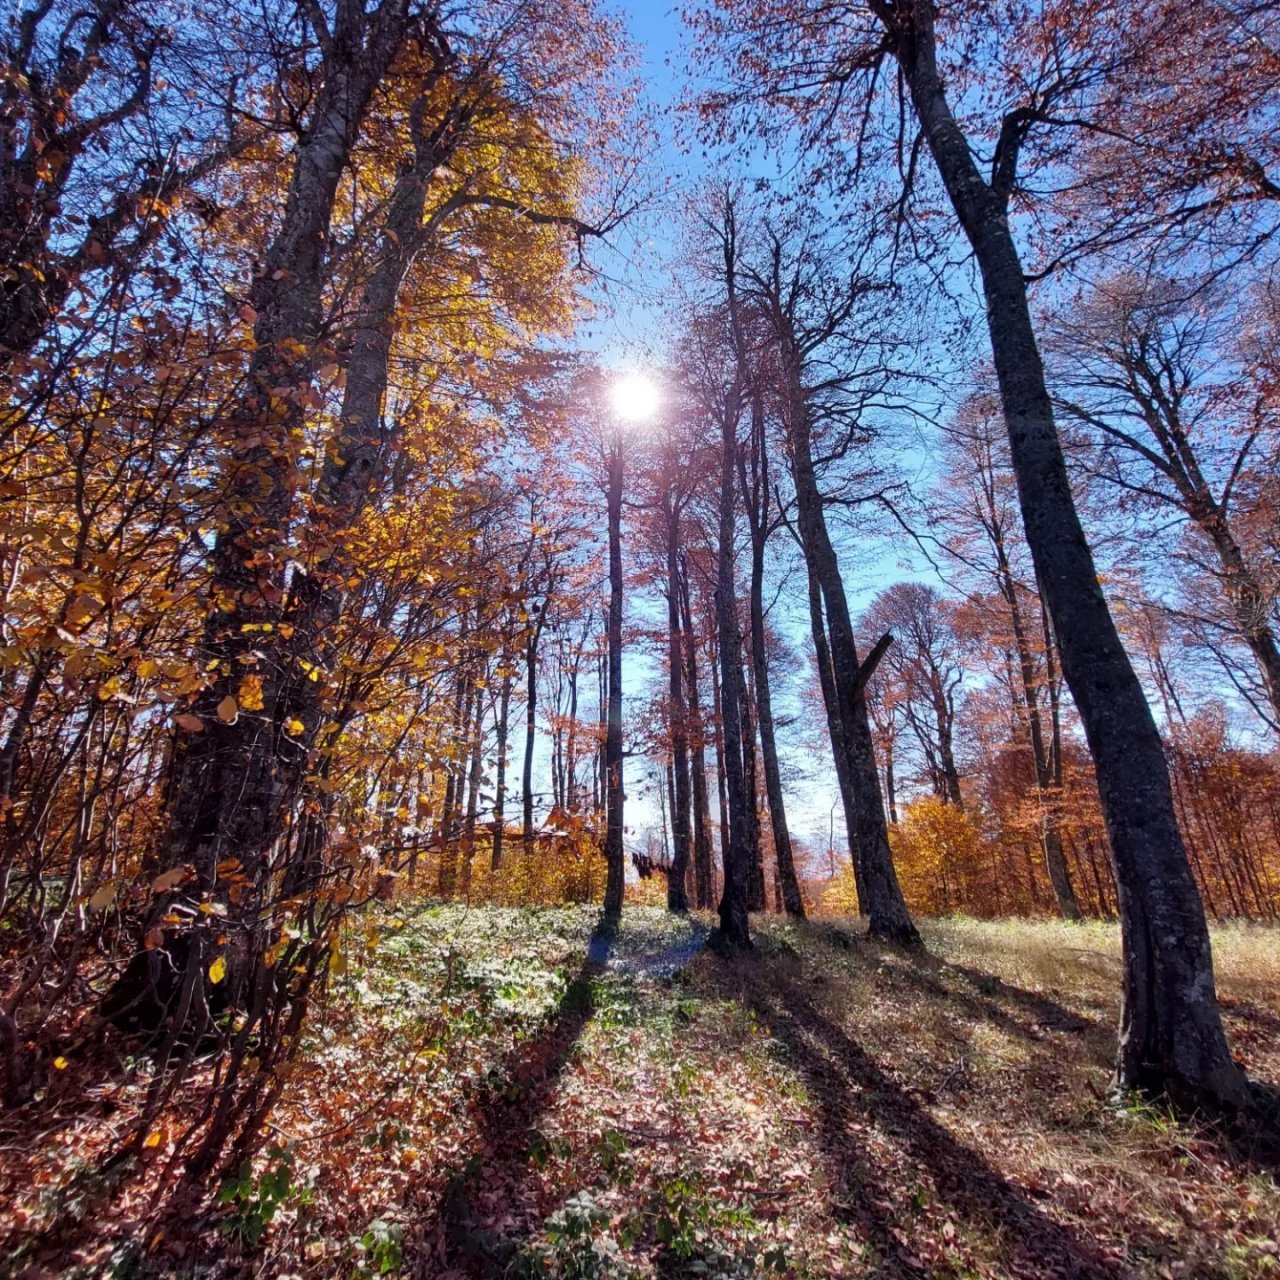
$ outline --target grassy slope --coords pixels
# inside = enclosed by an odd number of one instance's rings
[[[335,1276],[386,1271],[423,1275],[721,1275],[1009,1277],[1261,1277],[1279,1274],[1280,1194],[1262,1156],[1149,1108],[1116,1109],[1104,1099],[1120,976],[1113,928],[953,921],[925,925],[928,956],[908,957],[828,924],[764,927],[757,954],[733,965],[704,952],[671,974],[697,942],[698,926],[652,911],[630,912],[617,939],[587,949],[594,917],[581,909],[530,912],[451,909],[416,911],[354,942],[277,1122],[282,1152],[259,1166],[196,1238],[174,1241],[170,1265],[184,1273],[197,1258],[219,1274]],[[1216,937],[1220,980],[1235,1046],[1256,1078],[1280,1081],[1280,942],[1275,931],[1228,929]],[[118,1221],[93,1245],[77,1247],[84,1274],[100,1274],[118,1247]],[[248,1247],[277,1183],[262,1177],[285,1168],[292,1179],[260,1245]],[[56,1195],[30,1211],[40,1217],[56,1208]]]

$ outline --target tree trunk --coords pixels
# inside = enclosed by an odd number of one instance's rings
[[[693,803],[693,862],[696,906],[701,910],[711,910],[714,897],[709,798],[706,769],[705,730],[701,707],[697,653],[697,638],[693,630],[687,566],[682,557],[679,567],[680,600],[685,646],[687,680]]]
[[[526,855],[531,853],[534,833],[533,822],[534,803],[533,780],[533,759],[536,737],[537,682],[539,644],[545,621],[550,592],[549,584],[547,598],[539,611],[537,620],[529,634],[526,645],[526,723],[522,773],[522,800],[523,814],[522,841]]]
[[[495,795],[493,808],[491,864],[492,870],[497,871],[501,865],[504,850],[506,781],[510,705],[513,683],[513,675],[510,652],[504,650],[502,659],[503,671],[499,697],[496,731],[496,758]]]
[[[622,652],[623,578],[621,552],[621,516],[623,473],[623,454],[621,436],[615,433],[608,457],[608,512],[610,593],[607,636],[608,658],[608,701],[604,761],[606,804],[606,836],[605,840],[606,884],[603,910],[607,918],[620,918],[623,902],[625,871],[623,840],[623,807]]]
[[[766,905],[763,859],[760,838],[759,794],[756,749],[756,734],[751,693],[747,680],[747,668],[744,661],[737,666],[739,704],[743,750],[744,793],[747,799],[745,815],[746,845],[749,852],[748,895],[748,910],[755,912],[764,910]],[[740,646],[742,642],[740,626],[738,632]]]
[[[1119,883],[1125,967],[1124,1003],[1115,1083],[1170,1094],[1187,1100],[1240,1106],[1248,1098],[1245,1078],[1230,1056],[1215,995],[1208,929],[1175,816],[1166,759],[1149,707],[1114,626],[1073,501],[1029,308],[1026,284],[1002,197],[984,181],[948,103],[936,64],[933,5],[929,0],[912,0],[889,11],[889,28],[920,125],[982,274],[989,330],[1027,538],[1058,641],[1063,671],[1080,713],[1094,761]]]
[[[807,566],[819,589],[829,630],[830,688],[835,704],[833,749],[845,751],[850,849],[861,870],[860,899],[872,936],[903,945],[919,944],[919,936],[909,915],[893,865],[865,691],[872,667],[864,670],[857,653],[852,624],[834,547],[830,540],[811,455],[809,414],[797,367],[788,370],[790,386],[790,429],[800,534]],[[811,611],[815,600],[811,586]]]
[[[205,729],[178,734],[166,799],[167,830],[157,851],[156,868],[191,867],[192,881],[154,898],[149,928],[165,930],[166,944],[147,951],[123,976],[109,1003],[121,1008],[137,993],[174,1018],[204,1022],[208,1016],[207,970],[214,934],[235,919],[240,939],[217,1000],[240,1008],[260,983],[259,958],[274,938],[279,924],[270,907],[277,862],[292,855],[281,840],[297,810],[318,717],[309,672],[299,671],[295,647],[281,630],[288,538],[299,480],[297,449],[306,436],[304,397],[324,356],[321,343],[322,294],[336,191],[372,97],[401,46],[408,26],[408,0],[391,0],[372,13],[355,15],[335,37],[325,55],[322,83],[296,153],[280,226],[253,284],[254,338],[243,405],[232,420],[201,651],[212,678],[192,707]],[[227,918],[200,916],[202,935],[168,946],[174,931],[163,924],[178,899],[200,902],[205,896],[225,901]],[[227,858],[235,857],[250,888],[230,904],[216,868]],[[301,734],[288,732],[294,718],[305,726]],[[248,676],[259,682],[255,693],[246,692]],[[295,843],[309,857],[309,840]],[[182,1029],[170,1025],[171,1042]]]
[[[840,717],[823,614],[821,590],[815,569],[806,557],[809,614],[815,654],[840,798],[845,822],[860,914],[867,915],[867,899],[861,862],[853,838],[857,820],[857,809],[849,773],[848,750]]]
[[[668,876],[668,909],[677,912],[688,911],[689,903],[685,884],[690,858],[691,783],[688,738],[688,721],[684,692],[684,670],[679,599],[679,554],[680,514],[672,494],[665,495],[669,690],[668,715],[671,739],[671,780],[673,860]]]
[[[765,551],[768,535],[769,482],[767,448],[763,427],[763,409],[757,396],[752,397],[752,484],[743,486],[750,528],[752,554],[749,608],[752,657],[763,770],[775,852],[778,886],[782,903],[788,915],[803,919],[805,912],[797,878],[787,822],[773,715],[764,625],[763,588]]]
[[[734,560],[737,429],[738,409],[736,394],[722,410],[718,566],[715,600],[719,646],[720,692],[724,774],[728,811],[728,841],[723,851],[723,887],[719,911],[721,936],[727,945],[746,948],[751,946],[748,918],[752,853],[749,843],[748,805],[755,802],[746,792],[741,696],[742,656],[737,617]]]

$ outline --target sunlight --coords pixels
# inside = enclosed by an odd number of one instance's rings
[[[656,382],[641,373],[629,373],[619,378],[610,388],[609,394],[612,407],[618,418],[633,422],[640,422],[652,419],[661,404],[661,394]]]

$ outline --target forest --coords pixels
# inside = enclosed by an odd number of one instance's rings
[[[0,47],[0,1276],[90,1278],[364,1277],[1227,1280],[1280,1277],[1280,5],[1274,0],[313,0],[7,0]]]

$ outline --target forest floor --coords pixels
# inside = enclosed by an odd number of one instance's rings
[[[755,955],[728,962],[705,950],[706,923],[632,909],[615,935],[601,934],[588,908],[525,910],[405,906],[351,938],[275,1121],[275,1143],[254,1168],[225,1184],[218,1207],[179,1236],[146,1226],[147,1195],[107,1205],[85,1174],[99,1140],[92,1115],[67,1120],[56,1140],[30,1148],[3,1196],[17,1230],[0,1244],[0,1275],[63,1276],[644,1276],[1234,1278],[1280,1277],[1280,1203],[1274,1147],[1106,1097],[1120,978],[1115,927],[1018,922],[925,922],[926,952],[914,955],[859,939],[853,922],[761,923]],[[1280,933],[1232,926],[1214,934],[1219,982],[1234,1048],[1255,1079],[1280,1083]]]

